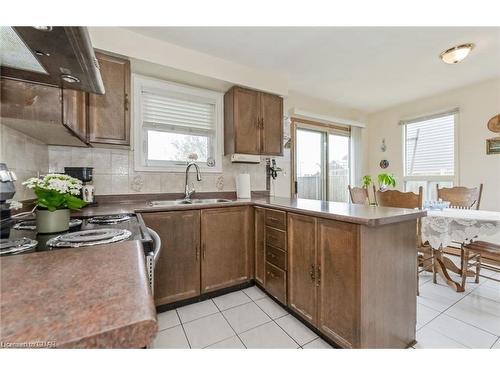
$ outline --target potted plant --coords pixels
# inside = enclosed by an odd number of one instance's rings
[[[393,187],[393,189],[396,185],[395,177],[391,174],[383,173],[378,175],[379,191],[384,191],[388,189],[389,187]]]
[[[372,183],[372,179],[370,175],[366,175],[362,177],[362,187],[366,189],[367,189],[370,184]]]
[[[38,233],[53,233],[65,231],[69,229],[70,209],[79,209],[87,205],[84,201],[78,197],[82,187],[82,181],[64,174],[48,174],[41,178],[33,177],[23,182],[23,185],[33,190],[37,198],[36,207],[36,225]]]

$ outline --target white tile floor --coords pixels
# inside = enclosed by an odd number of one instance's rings
[[[437,276],[437,284],[433,284],[431,273],[423,273],[420,278],[420,295],[417,299],[417,343],[414,348],[500,348],[500,283],[482,277],[479,284],[473,283],[473,278],[469,278],[465,292],[457,293],[447,286],[441,278]],[[481,270],[483,275],[499,278],[500,274],[485,270]],[[458,264],[458,258],[452,259]],[[455,280],[459,281],[458,277],[452,276]]]
[[[291,348],[322,349],[332,347],[292,316],[257,287],[253,287],[158,314],[159,331],[152,348],[211,348],[215,349],[272,348]]]
[[[153,345],[154,348],[301,348],[307,349],[332,348],[324,341],[255,286],[205,301],[158,314],[160,330]],[[482,278],[479,284],[469,282],[464,293],[457,293],[452,290],[438,277],[438,283],[433,285],[431,274],[423,273],[420,278],[420,295],[417,299],[417,343],[414,348],[500,348],[500,283]],[[488,270],[482,274],[494,275]]]

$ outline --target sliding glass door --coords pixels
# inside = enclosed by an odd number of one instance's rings
[[[296,135],[296,169],[297,193],[299,198],[316,199],[324,199],[326,189],[325,182],[325,160],[324,156],[325,134],[318,131],[298,128]]]
[[[343,131],[330,127],[314,126],[297,122],[295,129],[294,170],[294,192],[298,198],[315,199],[342,202],[348,202],[348,187],[350,179],[350,140],[348,131]]]

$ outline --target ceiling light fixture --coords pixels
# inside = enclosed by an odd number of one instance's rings
[[[459,45],[448,49],[440,54],[442,61],[448,64],[455,64],[460,62],[468,56],[470,52],[475,46],[473,43],[469,43],[465,44]]]

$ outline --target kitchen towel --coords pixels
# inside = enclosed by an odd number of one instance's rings
[[[248,174],[240,174],[236,176],[236,182],[237,198],[240,199],[249,199],[251,196],[250,179],[250,175]]]

